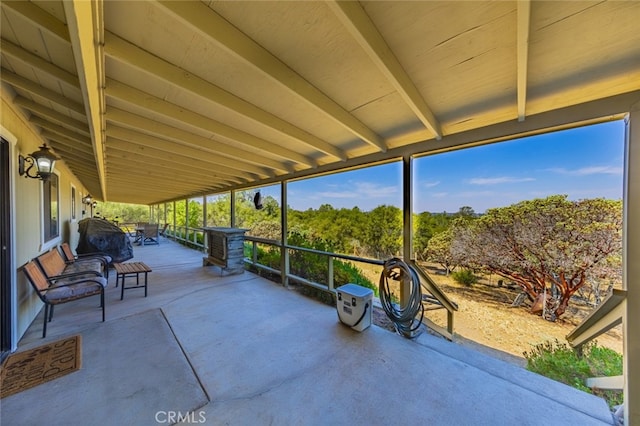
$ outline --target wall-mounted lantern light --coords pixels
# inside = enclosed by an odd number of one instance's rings
[[[40,149],[25,157],[26,156],[19,155],[19,175],[31,178],[47,181],[53,172],[55,163],[59,158],[49,150],[45,143],[40,148]],[[35,172],[31,170],[35,167]],[[25,168],[26,164],[29,166]]]
[[[85,205],[90,209],[90,217],[93,217],[93,212],[94,210],[97,206],[97,201],[93,200],[91,194],[87,194],[86,196],[82,197],[81,202]],[[84,215],[86,211],[84,209],[82,213]]]

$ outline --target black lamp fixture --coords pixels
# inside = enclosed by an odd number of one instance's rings
[[[55,163],[59,158],[49,150],[45,143],[41,146],[39,150],[34,152],[27,156],[19,155],[19,175],[31,178],[47,181],[53,172]],[[35,172],[31,171],[35,165]],[[26,164],[28,167],[25,168]]]
[[[90,217],[93,217],[93,213],[94,207],[95,209],[97,205],[97,201],[93,200],[91,194],[87,194],[86,196],[82,197],[81,202],[85,205],[90,209]],[[83,215],[87,212],[84,209],[82,213]]]

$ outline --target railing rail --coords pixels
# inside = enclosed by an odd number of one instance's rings
[[[204,252],[206,248],[205,244],[204,233],[201,228],[192,228],[185,225],[181,225],[169,224],[165,233],[166,237],[182,243],[185,243],[191,247],[195,247]],[[198,241],[198,235],[202,235],[202,242]]]
[[[429,327],[448,339],[453,341],[454,333],[454,312],[458,310],[457,304],[450,300],[446,295],[433,280],[414,260],[409,263],[417,271],[421,281],[422,288],[431,294],[430,304],[445,308],[447,311],[447,325],[446,329],[436,324],[428,318],[423,318],[423,322]]]
[[[379,266],[383,266],[385,262],[381,260],[329,252],[291,245],[284,245],[284,250],[280,241],[276,240],[256,237],[245,235],[245,241],[251,244],[251,253],[249,257],[245,257],[245,263],[262,270],[282,276],[282,271],[260,263],[258,259],[258,245],[265,245],[279,248],[281,259],[285,250],[304,252],[327,257],[326,285],[308,279],[289,272],[286,266],[285,279],[289,279],[317,289],[323,291],[335,294],[334,279],[334,267],[333,263],[335,259],[364,263]],[[421,281],[421,287],[432,295],[422,299],[424,304],[436,305],[447,310],[447,328],[441,327],[424,316],[423,323],[449,340],[453,340],[454,312],[458,310],[458,306],[447,297],[430,277],[414,262],[410,262],[410,266],[417,270]]]
[[[335,295],[334,274],[334,263],[336,259],[379,266],[383,266],[385,262],[381,260],[330,252],[287,244],[283,246],[279,240],[270,239],[245,235],[244,240],[250,244],[250,255],[244,258],[245,264],[281,277],[285,283],[291,280],[310,287]],[[430,305],[424,310],[431,310],[435,307],[447,309],[447,327],[443,327],[424,317],[423,322],[426,326],[437,332],[449,340],[453,340],[454,312],[458,310],[457,305],[448,298],[437,285],[415,262],[411,261],[410,266],[416,270],[420,279],[422,288],[431,294],[423,297],[423,305]],[[326,285],[290,272],[288,265],[288,255],[285,256],[285,251],[291,251],[308,253],[325,257],[327,264],[325,279]],[[167,237],[196,248],[206,252],[206,243],[203,235],[202,242],[197,239],[198,234],[203,234],[202,229],[170,224],[166,232]],[[277,248],[280,252],[280,259],[286,258],[286,262],[281,262],[281,268],[276,268],[260,263],[258,256],[258,245],[264,245]],[[285,271],[283,278],[283,267]]]
[[[286,278],[325,292],[335,293],[334,282],[334,276],[333,260],[338,259],[352,261],[381,266],[385,263],[379,260],[329,252],[291,245],[284,245],[285,250],[304,252],[327,257],[327,262],[326,285],[317,282],[311,281],[305,278],[287,271],[284,278]],[[282,271],[279,269],[272,268],[259,262],[257,257],[259,244],[277,247],[280,251],[280,255],[283,255],[282,244],[277,240],[256,237],[245,235],[245,241],[251,242],[251,254],[250,258],[245,258],[245,263],[260,269],[282,276]]]
[[[569,343],[572,347],[581,352],[584,345],[623,322],[626,305],[626,299],[627,293],[625,290],[613,289],[610,295],[575,328],[566,336]],[[625,375],[619,376],[588,378],[585,383],[587,387],[594,388],[605,389],[622,390],[624,386]]]
[[[579,349],[586,343],[594,339],[616,326],[622,323],[626,306],[626,297],[627,293],[625,290],[613,289],[610,295],[576,327],[566,336],[569,343],[572,347]]]

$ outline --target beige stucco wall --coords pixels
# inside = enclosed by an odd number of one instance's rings
[[[15,251],[13,255],[16,268],[19,268],[31,259],[66,240],[75,248],[78,240],[77,223],[82,217],[81,197],[87,192],[80,182],[66,167],[63,162],[56,163],[56,173],[59,178],[59,201],[60,237],[44,244],[42,236],[42,181],[18,176],[18,154],[26,155],[37,150],[43,142],[34,127],[30,126],[26,117],[11,102],[11,94],[2,88],[0,110],[0,125],[17,140],[12,154],[17,158],[12,158],[14,182],[13,205],[13,220],[15,228]],[[15,280],[12,284],[17,306],[17,339],[21,337],[42,308],[42,304],[31,289],[23,274],[18,272]],[[71,185],[76,187],[76,221],[71,220]]]

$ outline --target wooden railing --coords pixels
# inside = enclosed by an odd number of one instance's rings
[[[589,342],[623,322],[626,305],[626,297],[627,293],[625,290],[613,289],[611,294],[575,328],[569,333],[566,337],[570,345],[579,351],[581,351],[583,345]],[[592,388],[622,390],[624,386],[624,375],[619,376],[603,377],[596,377],[587,379],[585,385]]]
[[[179,226],[180,225],[169,224],[165,232],[166,237],[174,240],[188,246],[202,251],[206,251],[206,247],[204,241],[204,233],[201,228],[191,228],[185,225]],[[202,243],[199,241],[198,236],[201,236]]]
[[[626,291],[617,289],[613,289],[611,294],[593,311],[573,330],[567,336],[567,340],[571,346],[578,349],[586,343],[594,339],[616,326],[622,323],[625,309],[626,297]]]

